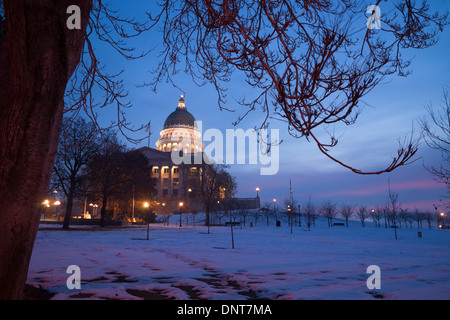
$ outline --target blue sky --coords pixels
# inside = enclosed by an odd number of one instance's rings
[[[302,204],[310,198],[318,203],[328,199],[338,202],[346,201],[359,205],[375,206],[386,203],[388,178],[392,188],[399,193],[399,201],[406,207],[433,210],[432,204],[438,202],[446,191],[444,186],[435,182],[425,170],[423,164],[437,163],[439,155],[422,144],[419,149],[417,161],[409,166],[402,167],[390,173],[377,176],[363,176],[355,174],[333,162],[320,153],[315,146],[302,139],[295,139],[288,135],[286,124],[272,120],[270,128],[278,128],[283,142],[280,146],[280,170],[275,176],[261,176],[259,165],[231,165],[230,172],[237,178],[239,198],[256,196],[255,188],[259,187],[263,202],[277,198],[280,202],[289,196],[289,182],[291,178],[294,198]],[[333,155],[359,169],[379,170],[387,166],[397,151],[397,139],[409,134],[413,125],[419,135],[418,119],[426,114],[424,107],[431,102],[435,107],[441,104],[443,86],[450,85],[450,60],[448,56],[450,49],[450,27],[441,33],[439,43],[433,47],[422,51],[413,51],[412,74],[407,77],[391,77],[364,98],[367,105],[355,125],[337,130],[336,134],[341,137],[338,146],[331,151]],[[137,126],[145,124],[151,120],[151,147],[154,147],[165,119],[176,107],[179,96],[182,92],[168,83],[161,83],[156,93],[147,88],[137,88],[136,85],[151,80],[150,71],[158,52],[153,52],[145,58],[131,62],[125,62],[104,46],[99,46],[99,55],[111,71],[125,70],[124,79],[133,107],[126,111],[128,120]],[[229,83],[229,106],[238,110],[234,113],[218,110],[217,95],[211,86],[199,87],[192,83],[188,75],[181,73],[174,78],[186,94],[186,106],[196,119],[203,121],[203,129],[216,128],[222,131],[235,128],[231,124],[242,113],[233,101],[249,94],[248,88],[243,88],[238,81]],[[129,16],[134,15],[141,19],[146,6],[146,1],[133,1],[124,7],[123,2],[112,1]],[[141,48],[155,47],[162,40],[157,31],[137,39],[132,45]],[[260,124],[264,115],[260,112],[254,112],[237,126],[245,130]],[[99,111],[100,121],[107,124],[114,116],[113,106],[111,112]],[[450,0],[432,1],[440,9],[450,9]],[[147,145],[147,140],[138,145],[129,147],[139,147]]]

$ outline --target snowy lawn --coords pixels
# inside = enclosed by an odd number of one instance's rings
[[[265,299],[450,299],[450,230],[424,229],[398,229],[398,240],[394,240],[394,230],[369,226],[361,228],[359,222],[351,222],[350,228],[339,226],[329,228],[323,220],[309,231],[304,228],[294,227],[292,235],[287,225],[277,228],[273,226],[266,227],[262,221],[255,227],[234,227],[235,250],[231,249],[230,227],[211,227],[211,234],[207,234],[207,227],[165,227],[157,224],[150,227],[150,241],[146,240],[146,227],[107,228],[74,226],[71,231],[61,231],[59,226],[41,225],[37,235],[27,283],[36,287],[41,286],[54,294],[53,299]],[[69,290],[65,284],[69,275],[66,271],[69,265],[78,265],[81,270],[81,289]],[[366,272],[369,265],[378,265],[381,270],[381,289],[369,290],[365,284],[369,276]],[[417,231],[422,231],[422,239],[417,236]]]

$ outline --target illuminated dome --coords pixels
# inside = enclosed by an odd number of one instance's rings
[[[185,102],[183,97],[181,97],[178,103],[176,110],[170,114],[167,118],[164,123],[163,129],[171,128],[176,127],[176,128],[187,127],[196,128],[195,119],[191,113],[187,110],[185,106]]]
[[[190,151],[192,153],[203,152],[203,144],[201,141],[201,134],[198,130],[194,116],[189,112],[187,110],[183,96],[181,96],[178,102],[177,108],[167,118],[164,123],[163,129],[160,133],[161,138],[156,143],[157,150],[165,152],[171,152],[172,150],[182,150],[186,152]]]

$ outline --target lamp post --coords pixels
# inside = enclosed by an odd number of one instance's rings
[[[180,222],[179,227],[182,227],[182,223],[181,219],[182,213],[183,202],[179,202],[180,217]]]
[[[44,205],[44,219],[45,219],[47,214],[45,213],[47,213],[47,209],[46,208],[50,207],[49,200],[47,199],[43,201],[42,205]]]
[[[275,197],[273,200],[273,210],[275,213],[275,207],[277,199]]]
[[[143,206],[146,210],[147,230],[147,240],[149,240],[149,221],[150,219],[148,210],[150,205],[148,202],[144,202]]]
[[[133,190],[132,206],[132,220],[130,221],[135,222],[135,184],[133,184],[133,188],[132,192]]]
[[[445,216],[446,216],[444,212],[442,212],[441,211],[440,216],[442,223],[442,227],[440,224],[439,227],[442,228],[446,228],[446,221]]]
[[[189,204],[188,202],[189,208],[191,211],[192,213],[192,201],[191,196],[192,190],[190,187],[188,190],[188,198]],[[188,227],[188,212],[186,212],[186,221]]]
[[[163,220],[164,224],[163,222],[164,226],[166,226],[166,216],[165,207],[165,203],[162,203]]]
[[[92,207],[92,217],[93,219],[96,215],[97,210],[98,206],[99,205],[91,203],[88,205]]]
[[[287,208],[288,215],[290,226],[290,232],[292,235],[292,227],[293,223],[292,218],[292,214],[291,205],[288,205]]]
[[[55,208],[54,212],[55,216],[56,218],[57,216],[57,208],[60,204],[61,206],[61,202],[57,200],[53,203],[53,204]]]
[[[256,191],[257,193],[256,197],[259,198],[259,194],[260,188],[258,187],[256,187]]]

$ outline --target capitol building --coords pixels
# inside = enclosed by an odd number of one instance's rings
[[[204,155],[203,152],[204,145],[201,139],[201,133],[198,128],[195,118],[188,110],[183,96],[181,96],[174,111],[169,114],[165,121],[159,137],[156,143],[156,148],[144,147],[137,149],[148,159],[152,172],[152,177],[156,182],[154,195],[156,199],[187,199],[191,197],[194,186],[201,186],[203,160]],[[227,200],[233,202],[237,207],[256,208],[260,208],[260,200],[258,195],[256,198],[233,198]],[[176,165],[172,159],[172,154],[178,151],[180,155],[185,154],[189,155],[191,161],[184,161]]]
[[[201,141],[201,134],[197,128],[196,121],[193,115],[187,110],[183,95],[179,100],[176,108],[166,119],[163,126],[163,130],[160,133],[160,137],[156,143],[156,149],[144,147],[137,150],[146,156],[152,169],[152,176],[156,182],[156,198],[174,198],[185,199],[188,195],[193,179],[201,179],[202,164],[189,164],[183,163],[176,165],[173,163],[171,155],[173,151],[178,151],[186,153],[190,153],[193,158],[196,153],[203,153],[203,144]],[[197,180],[194,184],[199,185]]]

